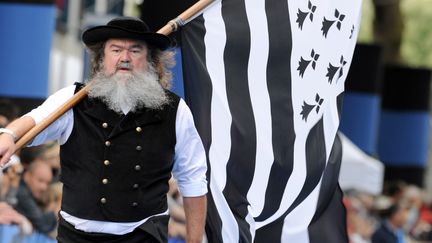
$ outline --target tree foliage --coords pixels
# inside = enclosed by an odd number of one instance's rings
[[[401,54],[402,63],[414,67],[421,67],[432,68],[432,29],[431,25],[432,21],[432,4],[431,0],[402,0],[401,3],[404,25],[402,41]],[[373,25],[374,13],[372,0],[363,0],[363,9],[361,26],[359,36],[359,42],[365,43],[369,43],[373,42]]]

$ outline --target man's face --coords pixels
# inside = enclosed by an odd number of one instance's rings
[[[103,64],[107,75],[127,73],[131,73],[134,71],[142,71],[146,70],[147,66],[147,54],[148,50],[146,44],[141,41],[126,39],[110,39],[105,43]],[[129,63],[129,65],[122,65],[122,63]]]
[[[43,193],[47,191],[50,183],[52,179],[52,175],[51,168],[47,165],[41,162],[39,162],[39,166],[32,171],[29,171],[24,174],[24,179],[32,194],[35,198],[40,200],[42,197]]]

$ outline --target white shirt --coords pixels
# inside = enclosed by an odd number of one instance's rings
[[[177,182],[178,189],[182,196],[187,197],[195,197],[205,195],[207,192],[206,169],[207,171],[205,152],[200,138],[194,124],[192,115],[190,110],[182,98],[180,100],[176,116],[176,140],[174,162],[172,173]],[[90,220],[78,218],[62,210],[60,213],[64,219],[73,225],[78,229],[87,232],[108,233],[121,235],[131,232],[137,227],[146,221],[148,217],[137,222],[122,223]],[[72,108],[63,115],[38,135],[29,146],[36,146],[52,140],[57,140],[62,145],[67,141],[72,131],[74,119]],[[52,95],[40,106],[25,115],[32,117],[37,125],[45,118],[74,95],[75,84],[62,89]],[[167,215],[167,211],[157,215]],[[126,107],[124,111],[125,115],[129,109]]]

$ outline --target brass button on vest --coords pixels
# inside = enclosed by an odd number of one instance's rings
[[[141,127],[137,127],[136,130],[138,133],[142,131],[142,128]]]
[[[109,147],[111,144],[111,142],[110,141],[106,141],[105,144],[105,146]]]
[[[106,178],[102,180],[103,185],[104,184],[108,184],[108,178],[107,180]]]
[[[103,128],[107,128],[108,126],[108,124],[104,122],[102,125]]]
[[[100,201],[103,205],[104,204],[107,202],[106,198],[101,198]]]
[[[137,202],[133,202],[132,205],[132,207],[134,207],[138,206],[138,203]]]
[[[139,187],[139,185],[138,184],[134,184],[133,187],[134,189],[138,189]]]
[[[135,170],[137,171],[141,170],[141,166],[139,165],[135,165]]]
[[[138,145],[137,147],[136,145],[136,150],[139,151],[143,150],[142,149],[142,147]]]
[[[110,163],[110,161],[108,160],[104,160],[104,165],[108,166]]]

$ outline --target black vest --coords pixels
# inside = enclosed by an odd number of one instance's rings
[[[171,102],[160,110],[153,110],[144,108],[126,115],[120,115],[107,108],[107,106],[99,100],[86,98],[73,108],[74,116],[74,123],[73,130],[67,142],[61,146],[61,180],[64,184],[63,189],[62,209],[74,216],[86,219],[117,222],[134,222],[167,210],[166,194],[168,190],[168,181],[171,176],[176,140],[175,123],[179,97],[167,90]]]

